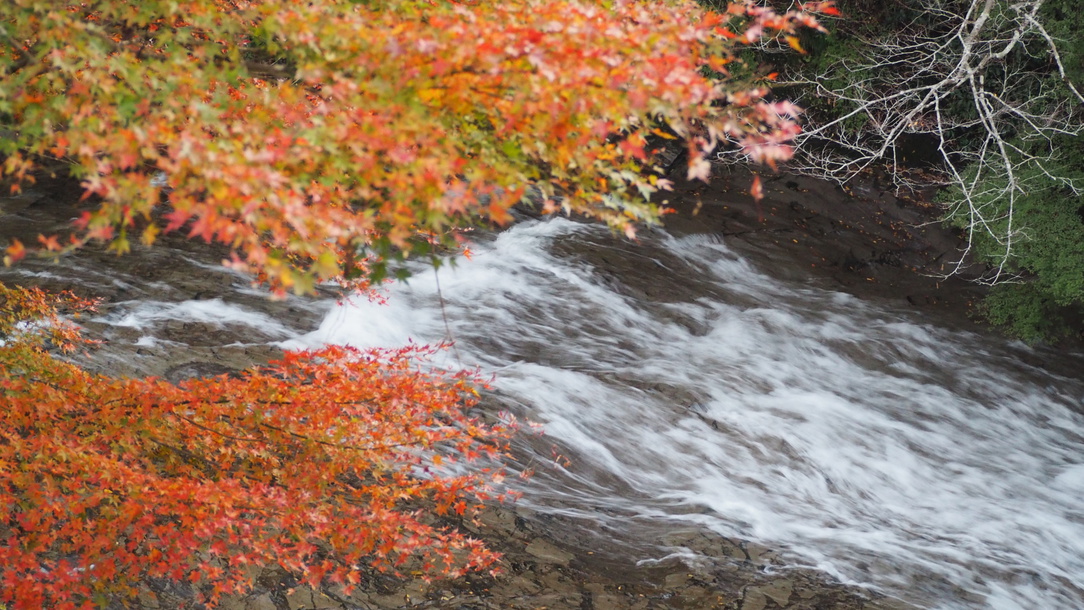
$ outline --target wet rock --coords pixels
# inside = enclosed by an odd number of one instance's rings
[[[774,551],[765,547],[752,543],[744,543],[740,546],[745,552],[749,562],[756,566],[764,566],[778,563],[778,554]]]
[[[31,190],[27,190],[12,196],[0,197],[0,215],[12,214],[17,213],[33,205],[43,198],[44,194],[38,191]]]
[[[648,234],[641,236],[639,243],[615,236],[579,236],[558,240],[552,247],[552,252],[558,256],[582,262],[599,281],[618,293],[628,297],[639,305],[666,303],[689,302],[716,294],[714,286],[708,282],[697,281],[707,272],[661,248],[644,246],[654,239]]]
[[[416,606],[426,603],[431,588],[429,584],[422,580],[413,580],[404,587],[404,592],[407,603],[412,606]]]
[[[268,592],[260,595],[252,596],[240,601],[240,605],[230,604],[223,604],[224,610],[281,610]]]
[[[388,609],[393,609],[404,608],[408,606],[406,594],[402,593],[388,594],[369,593],[364,597],[369,603],[379,608]]]
[[[679,573],[669,574],[664,579],[664,587],[668,589],[676,589],[686,585],[691,575]]]
[[[677,235],[721,236],[726,246],[771,269],[773,276],[804,280],[861,297],[890,301],[902,307],[936,311],[941,321],[974,329],[976,325],[967,315],[986,290],[966,280],[981,273],[982,267],[965,260],[959,275],[946,279],[960,253],[960,237],[939,224],[941,210],[916,196],[895,196],[875,185],[873,176],[857,180],[848,190],[840,191],[830,184],[805,177],[782,174],[777,178],[765,176],[765,198],[757,203],[746,193],[753,176],[748,170],[734,168],[715,177],[709,186],[678,182],[672,201],[677,212],[666,217],[667,230]],[[906,296],[918,294],[933,297],[907,300]]]
[[[767,597],[760,591],[756,588],[749,588],[744,593],[740,606],[741,610],[764,610],[767,605]]]
[[[559,566],[568,566],[568,562],[577,557],[564,550],[558,548],[551,543],[546,541],[541,538],[535,538],[527,547],[527,553],[547,563],[555,563]]]
[[[537,575],[529,572],[530,577],[523,575],[516,575],[509,577],[506,585],[510,590],[522,592],[524,594],[532,594],[537,593],[543,590],[543,584],[536,579]]]
[[[607,593],[601,593],[596,595],[592,595],[587,598],[589,606],[593,610],[620,610],[628,607],[626,600],[619,596]]]
[[[171,383],[176,384],[188,379],[220,376],[221,375],[228,375],[236,373],[237,369],[232,368],[216,362],[198,361],[187,363],[172,367],[165,372],[164,378]]]
[[[780,579],[768,584],[759,586],[751,587],[746,590],[746,595],[747,599],[750,594],[755,594],[761,597],[771,600],[780,607],[786,607],[789,602],[793,592],[794,587],[792,581],[785,579]]]
[[[328,610],[341,607],[341,604],[337,604],[333,602],[325,594],[305,588],[292,591],[286,594],[286,598],[289,610]]]
[[[478,520],[484,525],[490,528],[500,531],[514,531],[517,527],[517,512],[501,506],[496,506],[485,509],[479,516]]]

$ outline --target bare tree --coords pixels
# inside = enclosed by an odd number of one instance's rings
[[[997,241],[1000,261],[984,279],[990,283],[1013,279],[1006,266],[1019,240],[1027,238],[1026,229],[1013,219],[1018,199],[1035,188],[1059,184],[1077,196],[1084,191],[1084,185],[1057,172],[1056,138],[1081,134],[1079,106],[1084,97],[1068,77],[1059,48],[1068,41],[1056,40],[1044,25],[1041,10],[1045,0],[924,0],[913,21],[889,37],[865,39],[852,58],[843,59],[816,73],[796,69],[787,80],[805,94],[805,105],[833,109],[828,113],[813,113],[797,142],[797,155],[790,169],[844,183],[874,165],[887,164],[897,189],[917,186],[901,156],[901,139],[927,138],[939,158],[933,179],[957,187],[948,211],[953,218],[962,219],[969,240],[954,270],[958,269],[982,232]],[[719,153],[722,160],[732,153]]]

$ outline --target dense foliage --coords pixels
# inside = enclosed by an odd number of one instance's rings
[[[105,0],[75,4],[59,0],[17,0],[0,5],[0,122],[4,175],[22,180],[51,159],[84,181],[88,195],[101,199],[101,210],[82,219],[80,239],[108,239],[119,253],[128,249],[133,229],[149,244],[159,231],[184,227],[192,235],[232,246],[235,267],[260,272],[277,287],[305,293],[315,281],[381,275],[383,258],[451,239],[449,229],[482,221],[502,222],[530,188],[547,210],[564,209],[597,217],[630,234],[636,222],[657,220],[658,208],[644,199],[666,185],[652,171],[647,136],[677,134],[689,143],[689,177],[705,178],[711,168],[704,158],[722,139],[734,140],[758,160],[787,159],[797,110],[789,104],[764,102],[765,88],[736,87],[704,76],[705,68],[724,75],[738,44],[817,23],[805,12],[782,14],[740,3],[721,13],[704,12],[685,2],[509,0],[476,4],[406,0],[294,2],[290,0]],[[22,254],[18,243],[8,256]]]
[[[247,591],[256,575],[253,566],[278,566],[307,584],[352,587],[360,581],[360,565],[392,571],[410,561],[412,569],[451,575],[492,565],[497,555],[457,531],[434,526],[430,515],[471,514],[501,480],[501,470],[479,464],[463,471],[452,463],[500,458],[513,423],[486,425],[466,415],[480,384],[468,375],[444,375],[419,365],[430,349],[360,352],[340,347],[287,355],[282,361],[235,376],[190,380],[176,386],[159,379],[113,379],[91,374],[46,353],[47,346],[70,351],[78,337],[73,327],[54,316],[54,306],[83,306],[75,300],[0,285],[0,393],[0,600],[21,608],[60,608],[127,599],[153,577],[192,583],[208,603],[226,593]]]
[[[1077,134],[1061,134],[1049,141],[1019,142],[1019,147],[1036,146],[1054,154],[1049,163],[1026,166],[1018,180],[1027,187],[1014,202],[1015,227],[1006,226],[1010,211],[1004,198],[986,200],[998,222],[994,234],[1003,234],[1014,228],[1021,237],[1015,244],[1008,265],[1013,281],[996,286],[984,304],[983,312],[989,320],[1006,328],[1014,335],[1029,341],[1056,340],[1084,326],[1084,197],[1070,186],[1084,184],[1084,145]],[[1084,40],[1079,36],[1084,20],[1076,3],[1069,0],[1047,0],[1042,9],[1041,17],[1051,33],[1057,39],[1068,82],[1084,83]],[[1021,91],[1018,95],[1042,95],[1042,88],[1059,89],[1065,84],[1046,66],[1037,66],[1035,90]],[[977,255],[996,265],[1005,249],[1004,243],[983,234],[977,244]],[[1084,112],[1078,108],[1076,112],[1077,121],[1084,121]],[[954,192],[950,190],[945,199],[954,200]],[[987,180],[996,181],[1004,177],[989,176]],[[958,214],[950,219],[960,224]]]
[[[980,310],[988,320],[1007,329],[1011,334],[1028,341],[1055,341],[1080,328],[1084,319],[1084,197],[1076,194],[1061,181],[1068,180],[1084,185],[1084,148],[1077,137],[1057,139],[1057,162],[1043,167],[1032,164],[1022,169],[1017,179],[1029,189],[1014,200],[1011,217],[1006,198],[988,197],[979,201],[991,212],[991,232],[976,232],[974,245],[977,256],[993,265],[1002,264],[1006,280],[995,286]],[[1009,261],[1001,261],[1006,243],[991,236],[1007,234],[1012,230],[1017,236]],[[992,192],[998,192],[1005,177],[988,176]],[[958,225],[967,225],[963,219],[955,216],[949,218]],[[951,199],[954,192],[950,189],[945,197]]]

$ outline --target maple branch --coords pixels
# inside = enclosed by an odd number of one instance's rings
[[[145,438],[157,446],[170,451],[180,456],[188,462],[197,462],[203,466],[200,468],[205,476],[211,477],[220,470],[215,463],[203,456],[182,447],[178,447],[152,437],[146,436]]]
[[[205,425],[201,424],[186,416],[175,413],[171,414],[188,423],[193,426],[221,437],[238,442],[258,442],[268,444],[270,441],[264,438],[250,437],[243,437],[233,436]],[[238,425],[234,427],[240,428]]]
[[[261,422],[260,426],[309,442],[335,448],[348,449],[360,452],[369,452],[390,449],[425,446],[425,442],[421,441],[407,443],[401,443],[385,444],[366,446],[361,446],[338,443],[323,440],[311,437],[297,432]]]
[[[382,451],[392,449],[427,446],[424,440],[408,442],[366,445],[354,445],[323,440],[281,427],[259,421],[259,426],[305,441],[331,447],[362,452]],[[252,442],[271,443],[269,439],[262,437],[236,437],[197,422],[186,416],[179,414],[174,409],[170,409],[168,414],[183,420],[196,427],[227,439],[242,442]],[[215,401],[206,402],[200,401],[180,401],[168,404],[172,405],[219,404],[234,404],[238,401],[226,399]],[[233,416],[226,414],[221,414],[220,420],[225,421],[238,430],[250,431],[251,428],[236,422]],[[329,404],[344,405],[365,404],[371,406],[380,406],[373,401],[363,400],[354,401],[334,401]],[[253,401],[257,404],[264,406],[276,405],[283,406],[295,404],[288,401]]]
[[[5,75],[10,77],[30,64],[34,56],[35,45],[31,45],[30,49],[22,50],[18,59],[8,65],[5,71]],[[15,49],[17,47],[8,47],[11,49]]]

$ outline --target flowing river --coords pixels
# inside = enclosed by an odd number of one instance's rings
[[[801,283],[778,281],[716,240],[701,236],[674,238],[661,233],[615,255],[638,258],[633,279],[599,273],[569,244],[586,243],[595,250],[614,248],[599,227],[558,220],[522,223],[477,246],[473,260],[419,274],[394,288],[388,306],[356,301],[335,307],[316,331],[285,342],[295,348],[336,342],[361,347],[456,340],[442,366],[476,366],[495,375],[495,389],[515,412],[542,424],[558,459],[539,449],[539,475],[524,487],[526,503],[626,535],[645,562],[695,551],[665,544],[664,532],[684,522],[781,549],[790,564],[816,567],[845,582],[859,584],[928,608],[1063,609],[1084,607],[1084,383],[1020,363],[1022,346],[930,324],[916,316]],[[660,287],[635,298],[629,284]]]
[[[310,320],[325,316],[316,330],[284,322],[252,305],[264,296],[247,294],[238,302],[207,299],[167,303],[137,295],[136,280],[72,262],[63,268],[81,283],[114,287],[116,303],[94,323],[142,349],[198,350],[207,333],[165,333],[177,323],[246,326],[255,346],[271,343],[294,348],[336,343],[365,347],[455,341],[435,364],[452,368],[477,367],[492,378],[497,403],[545,427],[545,437],[525,435],[520,451],[537,473],[522,486],[524,506],[582,524],[644,563],[698,559],[698,551],[667,534],[692,528],[748,540],[779,551],[783,565],[818,568],[838,579],[929,609],[1057,610],[1084,607],[1084,384],[1084,355],[1039,352],[1012,342],[939,325],[918,315],[825,289],[766,264],[754,264],[712,236],[648,234],[637,247],[612,240],[601,227],[558,219],[523,222],[499,234],[481,237],[472,259],[439,270],[418,267],[409,282],[393,285],[387,306],[367,302],[301,304]],[[1023,362],[1059,359],[1064,376]],[[54,270],[17,272],[47,278]]]

